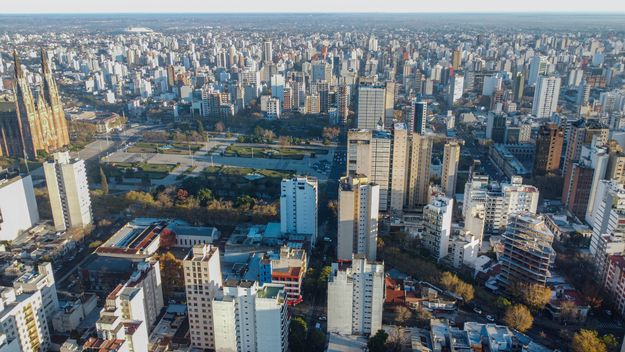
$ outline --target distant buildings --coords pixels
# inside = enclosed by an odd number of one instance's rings
[[[50,200],[55,228],[60,231],[75,227],[84,228],[92,223],[91,201],[90,197],[85,165],[83,160],[70,158],[69,152],[58,152],[54,154],[54,160],[45,162],[43,166]]]
[[[283,179],[281,183],[280,214],[280,218],[281,232],[285,234],[295,234],[308,236],[310,241],[313,245],[316,243],[318,232],[318,221],[317,217],[318,211],[318,182],[316,178],[308,177],[295,177],[290,179]]]
[[[19,234],[33,227],[39,220],[39,216],[31,176],[29,175],[22,177],[15,173],[2,173],[0,176],[0,241],[11,241],[17,238]]]
[[[13,53],[15,74],[15,100],[13,110],[9,106],[5,109],[0,108],[0,156],[36,158],[40,152],[50,153],[69,145],[69,133],[67,123],[57,87],[49,65],[46,51],[41,48],[41,63],[43,80],[41,88],[36,97],[32,91],[16,52]]]
[[[351,260],[353,254],[358,254],[371,261],[376,260],[377,250],[379,195],[380,189],[379,185],[369,182],[368,178],[363,176],[357,176],[353,177],[344,177],[339,180],[338,211],[338,228],[337,239],[338,237],[337,256],[338,260]]]
[[[545,286],[551,275],[550,268],[555,259],[555,252],[552,247],[554,236],[545,224],[544,219],[540,216],[527,212],[518,212],[510,215],[506,232],[503,235],[504,252],[500,258],[502,270],[498,278],[500,284],[504,289],[508,289],[517,283],[536,284]]]
[[[384,263],[370,261],[359,255],[354,255],[351,259],[351,266],[346,263],[334,263],[328,282],[328,310],[327,330],[331,333],[338,333],[344,335],[362,335],[373,334],[382,327],[382,315],[384,299]]]

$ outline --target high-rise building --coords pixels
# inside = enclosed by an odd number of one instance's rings
[[[309,237],[312,244],[316,243],[318,227],[318,182],[316,178],[310,177],[295,177],[288,179],[283,179],[281,183],[280,213],[281,225],[281,232],[287,234],[294,234],[305,235]]]
[[[358,98],[357,121],[356,125],[358,129],[369,129],[373,130],[384,126],[386,111],[386,89],[384,85],[379,84],[377,85],[361,83],[358,87]]]
[[[35,158],[40,151],[51,153],[70,144],[67,123],[57,87],[49,65],[46,52],[41,49],[41,60],[43,79],[43,83],[36,98],[33,94],[16,52],[14,52],[15,80],[14,107],[7,105],[6,110],[0,111],[0,156]]]
[[[562,200],[567,210],[580,219],[586,219],[589,223],[591,222],[590,213],[593,207],[594,198],[592,197],[600,180],[605,177],[609,159],[606,148],[593,144],[591,145],[584,145],[578,161],[573,163],[568,175],[570,178],[565,178],[565,183],[563,189],[567,191],[563,193]]]
[[[378,219],[380,186],[372,183],[364,176],[355,175],[341,178],[339,183],[338,206],[338,221],[337,244],[338,260],[350,260],[353,254],[357,254],[362,255],[369,260],[375,261],[377,254]]]
[[[534,56],[531,60],[530,64],[528,80],[528,84],[531,86],[535,85],[539,80],[541,75],[545,75],[549,68],[549,62],[547,57],[541,56]]]
[[[594,260],[596,279],[599,282],[603,282],[606,274],[606,269],[608,262],[610,256],[621,255],[625,255],[625,190],[624,186],[612,180],[602,180],[598,185],[597,190],[594,195],[594,207],[592,210],[592,229],[593,231],[589,248]]]
[[[332,272],[329,276],[327,294],[328,310],[327,328],[328,332],[346,335],[370,335],[381,329],[384,298],[384,264],[380,262],[375,262],[355,254],[351,259],[351,268],[348,262],[332,263]]]
[[[506,115],[502,114],[490,113],[487,118],[486,138],[491,139],[495,143],[505,143],[507,120]]]
[[[337,107],[340,120],[342,123],[346,123],[349,114],[350,96],[350,86],[345,84],[338,85],[338,92]]]
[[[499,183],[493,182],[489,184],[488,177],[477,174],[473,174],[469,180],[465,185],[463,212],[466,216],[472,209],[476,209],[484,219],[484,226],[487,231],[492,232],[503,232],[507,226],[509,213],[522,212],[536,213],[539,196],[539,192],[536,187],[529,185],[524,185],[522,177],[516,176],[511,179],[510,183]]]
[[[189,326],[191,345],[196,348],[205,349],[215,349],[214,323],[212,312],[212,304],[222,284],[221,268],[218,248],[210,245],[198,245],[193,247],[189,254],[183,259],[183,267],[185,278],[185,283],[186,297],[189,307],[194,307],[188,310]]]
[[[550,267],[555,259],[555,252],[552,247],[554,236],[547,227],[542,216],[526,212],[511,214],[506,231],[503,235],[504,251],[500,258],[502,270],[498,278],[499,283],[505,290],[517,283],[537,284],[545,287],[550,275]]]
[[[559,170],[564,140],[564,129],[553,123],[543,124],[539,129],[536,139],[536,149],[534,161],[534,174],[537,175],[553,174]]]
[[[450,107],[459,100],[462,96],[464,92],[464,74],[456,71],[452,77],[449,85],[448,100],[448,104]]]
[[[159,317],[164,304],[160,266],[159,262],[155,261],[148,261],[144,262],[139,262],[136,269],[124,286],[129,287],[141,288],[143,292],[143,301],[145,316],[148,332],[152,331],[158,321],[157,318]]]
[[[573,164],[579,161],[582,151],[583,145],[590,145],[594,140],[596,145],[606,145],[608,140],[609,128],[597,120],[589,120],[581,119],[572,123],[569,131],[565,138],[567,146],[563,165],[562,169],[565,180],[572,180]],[[571,183],[565,181],[563,188],[562,199],[564,200],[569,196]]]
[[[392,132],[393,136],[393,139],[391,155],[391,163],[390,167],[391,173],[390,177],[389,208],[390,211],[402,211],[406,198],[407,183],[409,160],[408,131],[405,124],[401,123],[396,123]]]
[[[408,186],[408,195],[407,204],[408,208],[415,209],[426,204],[430,177],[430,169],[432,154],[433,139],[428,136],[416,134],[412,134],[410,141],[410,163],[407,186]]]
[[[13,285],[17,292],[32,293],[40,292],[44,311],[49,324],[54,315],[59,309],[59,304],[52,264],[48,262],[44,262],[22,274],[18,279],[14,281]]]
[[[233,280],[227,280],[212,304],[212,319],[214,323],[215,351],[287,351],[288,343],[288,328],[289,322],[285,291],[283,285],[267,284],[259,287],[255,281]]]
[[[614,140],[609,140],[607,147],[609,159],[605,178],[609,180],[615,180],[621,184],[625,184],[625,153],[622,147]]]
[[[37,291],[28,293],[22,292],[10,287],[0,287],[0,336],[5,336],[9,345],[18,348],[8,351],[20,351],[29,352],[48,351],[51,347],[50,334],[46,318],[41,292]]]
[[[285,80],[283,75],[279,74],[276,74],[271,77],[271,84],[272,96],[279,99],[280,103],[280,105],[282,104],[284,100],[284,96]]]
[[[446,256],[447,256],[449,247],[449,239],[451,235],[452,216],[453,206],[453,199],[441,196],[437,196],[423,208],[423,233],[422,237],[424,246],[438,262]]]
[[[427,120],[428,112],[427,106],[427,102],[420,101],[422,102],[414,102],[412,105],[412,119],[410,129],[411,133],[413,132],[419,134],[424,135],[426,131]]]
[[[461,66],[462,52],[458,49],[457,49],[453,51],[452,64],[453,70],[457,70],[461,68]]]
[[[514,81],[513,90],[513,98],[516,103],[521,102],[523,98],[525,77],[524,79],[523,73],[519,72],[518,72],[515,77]]]
[[[560,77],[551,76],[549,77],[540,77],[536,85],[533,101],[532,110],[533,115],[538,118],[549,118],[557,110],[561,81]]]
[[[54,154],[54,160],[45,162],[43,165],[50,201],[55,228],[59,231],[75,227],[80,227],[84,228],[92,223],[91,202],[84,160],[70,158],[69,152],[58,152]]]
[[[32,182],[31,176],[27,175],[23,177],[16,173],[6,173],[0,173],[0,241],[11,241],[17,238],[19,234],[33,227],[39,220],[39,215]]]
[[[363,175],[367,177],[369,181],[379,185],[379,211],[388,211],[390,185],[392,176],[391,172],[396,170],[391,170],[393,142],[393,136],[390,131],[382,130],[351,130],[348,132],[347,157],[347,175],[354,176],[359,175]]]
[[[384,126],[388,128],[392,127],[394,123],[394,114],[395,92],[397,86],[395,82],[391,81],[387,81],[385,84],[385,115]]]
[[[270,41],[265,41],[263,44],[263,50],[262,54],[263,62],[266,63],[271,63],[273,59],[272,42]]]
[[[443,191],[449,199],[455,197],[456,186],[458,171],[458,165],[460,157],[460,144],[456,141],[452,141],[445,144],[444,149],[441,184]]]
[[[99,338],[105,340],[125,340],[129,342],[128,352],[137,352],[146,351],[148,347],[148,329],[147,316],[144,307],[144,290],[140,287],[130,287],[120,284],[107,296],[104,306],[100,313],[100,317],[96,323],[96,330]]]

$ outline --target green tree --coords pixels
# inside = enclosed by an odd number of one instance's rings
[[[385,345],[388,338],[388,334],[384,331],[385,330],[379,329],[374,336],[370,337],[368,341],[367,346],[370,352],[383,352],[387,351]]]
[[[332,270],[331,266],[324,266],[321,270],[319,275],[318,284],[323,287],[325,287],[327,284],[328,279],[332,271]]]
[[[605,344],[598,336],[597,331],[591,330],[581,329],[573,335],[571,342],[571,347],[574,352],[608,352]]]
[[[100,169],[100,177],[102,193],[106,196],[109,192],[109,188],[107,178],[105,173],[101,166]]]
[[[325,347],[326,338],[326,334],[321,331],[322,330],[317,329],[313,329],[310,333],[310,335],[308,339],[307,348],[308,346],[308,351],[323,351]]]
[[[207,205],[210,201],[214,199],[214,197],[212,191],[208,188],[203,188],[198,191],[197,196],[198,201],[199,201],[201,206],[207,206]]]
[[[205,130],[204,127],[202,120],[198,119],[196,122],[196,129],[199,134],[203,135]]]
[[[613,334],[608,334],[601,337],[601,341],[605,344],[606,348],[609,352],[616,352],[618,349],[619,344],[617,340]]]
[[[506,311],[504,317],[504,322],[510,327],[522,333],[528,330],[533,324],[533,318],[528,308],[520,304],[516,304],[518,305],[510,306]]]
[[[508,307],[512,305],[512,304],[507,298],[500,296],[498,296],[495,302],[495,304],[498,308],[503,310],[508,308]]]
[[[292,352],[300,352],[305,351],[306,347],[306,339],[308,327],[306,321],[302,317],[298,316],[291,320],[289,328],[289,347]]]

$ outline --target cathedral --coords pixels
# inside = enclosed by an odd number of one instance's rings
[[[41,152],[51,153],[69,145],[69,138],[68,125],[60,99],[58,90],[49,65],[46,51],[41,49],[41,61],[43,82],[34,95],[22,70],[21,64],[16,52],[13,53],[15,66],[14,101],[10,102],[0,102],[0,156],[17,157],[27,157],[32,160]]]

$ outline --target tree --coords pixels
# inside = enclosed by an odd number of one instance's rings
[[[94,249],[100,246],[103,242],[99,240],[97,240],[92,242],[87,246],[91,249]]]
[[[395,312],[395,321],[402,325],[406,324],[411,318],[412,316],[412,311],[404,305],[400,305],[396,307]]]
[[[315,329],[313,330],[312,330],[308,339],[307,347],[309,351],[323,351],[325,346],[326,339],[326,335],[320,330],[319,329]]]
[[[319,276],[318,282],[319,286],[324,287],[327,285],[327,282],[332,270],[331,266],[324,266],[321,270]]]
[[[214,199],[214,197],[212,191],[208,188],[203,188],[198,191],[197,196],[198,201],[199,201],[201,206],[205,207],[210,201]]]
[[[528,330],[532,326],[533,322],[533,318],[528,308],[520,304],[516,304],[518,305],[510,306],[506,311],[504,317],[504,322],[510,327],[522,333]]]
[[[573,320],[577,318],[577,307],[575,303],[571,301],[564,301],[560,306],[560,321],[565,323]]]
[[[613,334],[608,334],[601,337],[601,341],[605,344],[606,348],[609,352],[614,352],[618,351],[618,348],[619,344],[617,340]]]
[[[551,291],[548,287],[544,287],[540,285],[536,284],[516,283],[512,288],[512,294],[515,296],[531,309],[532,311],[537,312],[543,309],[547,303],[551,300]]]
[[[440,280],[440,284],[447,290],[452,292],[462,297],[465,302],[470,302],[474,297],[474,289],[470,284],[466,283],[458,278],[455,274],[448,272],[444,272],[441,276]]]
[[[203,135],[205,130],[204,127],[202,120],[198,119],[196,122],[196,129],[199,134]]]
[[[298,316],[291,320],[289,328],[289,344],[290,350],[294,352],[298,352],[305,351],[306,347],[306,339],[308,327],[306,321],[302,317]]]
[[[107,178],[105,173],[101,166],[99,170],[100,172],[100,177],[102,193],[106,196],[109,192],[109,188]]]
[[[165,278],[162,282],[163,292],[164,297],[171,298],[173,294],[177,290],[184,290],[184,272],[182,264],[182,261],[178,260],[172,253],[168,251],[158,257],[162,277]]]
[[[506,309],[513,304],[506,298],[501,296],[498,296],[495,302],[495,304],[498,308],[502,310]]]
[[[598,336],[598,332],[591,330],[581,329],[573,335],[571,342],[571,347],[574,352],[608,352],[605,344]]]
[[[220,133],[224,132],[225,128],[223,122],[219,121],[218,122],[214,124],[216,125],[214,127],[215,131]]]
[[[388,339],[388,335],[384,330],[380,329],[381,330],[378,330],[374,336],[370,337],[368,341],[367,346],[370,352],[385,352],[386,350],[385,343],[386,345],[386,340]]]

